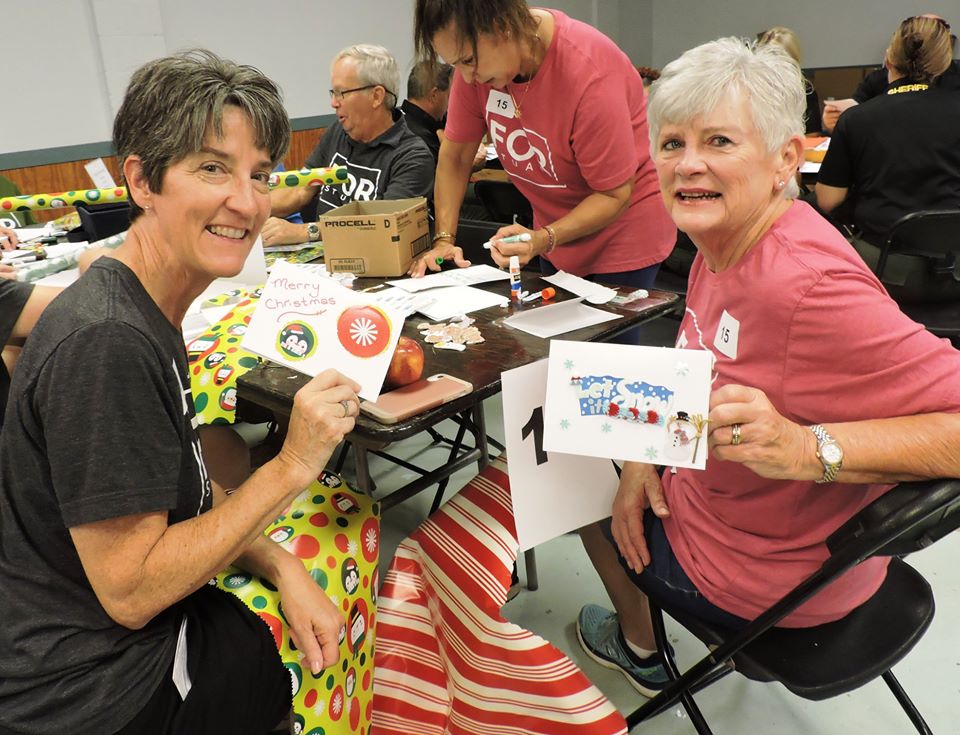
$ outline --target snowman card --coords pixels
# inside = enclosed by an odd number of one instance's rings
[[[707,437],[712,354],[706,351],[552,340],[550,351],[544,419],[544,450],[565,453],[698,469],[704,469],[708,452]]]
[[[373,401],[377,399],[403,326],[403,315],[388,305],[377,304],[373,295],[352,291],[314,270],[279,261],[274,264],[242,343],[244,349],[313,377],[327,368],[334,368],[361,384],[360,397]]]

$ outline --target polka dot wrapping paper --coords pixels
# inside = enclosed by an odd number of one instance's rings
[[[275,638],[283,663],[290,673],[293,696],[292,731],[298,735],[368,735],[372,717],[376,607],[380,542],[379,506],[371,499],[350,489],[338,475],[326,471],[294,501],[289,510],[266,529],[265,534],[302,560],[313,579],[341,609],[346,620],[345,636],[340,645],[340,661],[316,675],[304,664],[291,639],[277,591],[271,584],[234,568],[228,569],[216,576],[216,585],[235,595],[264,620]]]

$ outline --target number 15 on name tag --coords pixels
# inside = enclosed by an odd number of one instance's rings
[[[611,460],[554,452],[547,453],[543,449],[544,409],[548,361],[542,361],[502,373],[503,411],[511,492],[520,550],[526,550],[546,541],[610,515],[619,480],[617,470]]]
[[[487,112],[503,117],[514,118],[515,110],[514,104],[510,95],[491,89],[489,93],[486,108]]]

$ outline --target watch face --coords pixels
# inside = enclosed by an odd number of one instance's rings
[[[827,442],[822,445],[821,450],[821,455],[823,459],[827,464],[832,465],[837,464],[842,461],[843,455],[842,451],[839,445],[831,442]]]

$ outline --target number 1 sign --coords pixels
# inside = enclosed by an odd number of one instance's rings
[[[535,363],[502,373],[503,411],[510,481],[519,546],[521,550],[526,550],[565,533],[609,516],[618,484],[618,472],[612,461],[569,454],[547,453],[543,448],[545,390],[547,379],[547,360]]]

